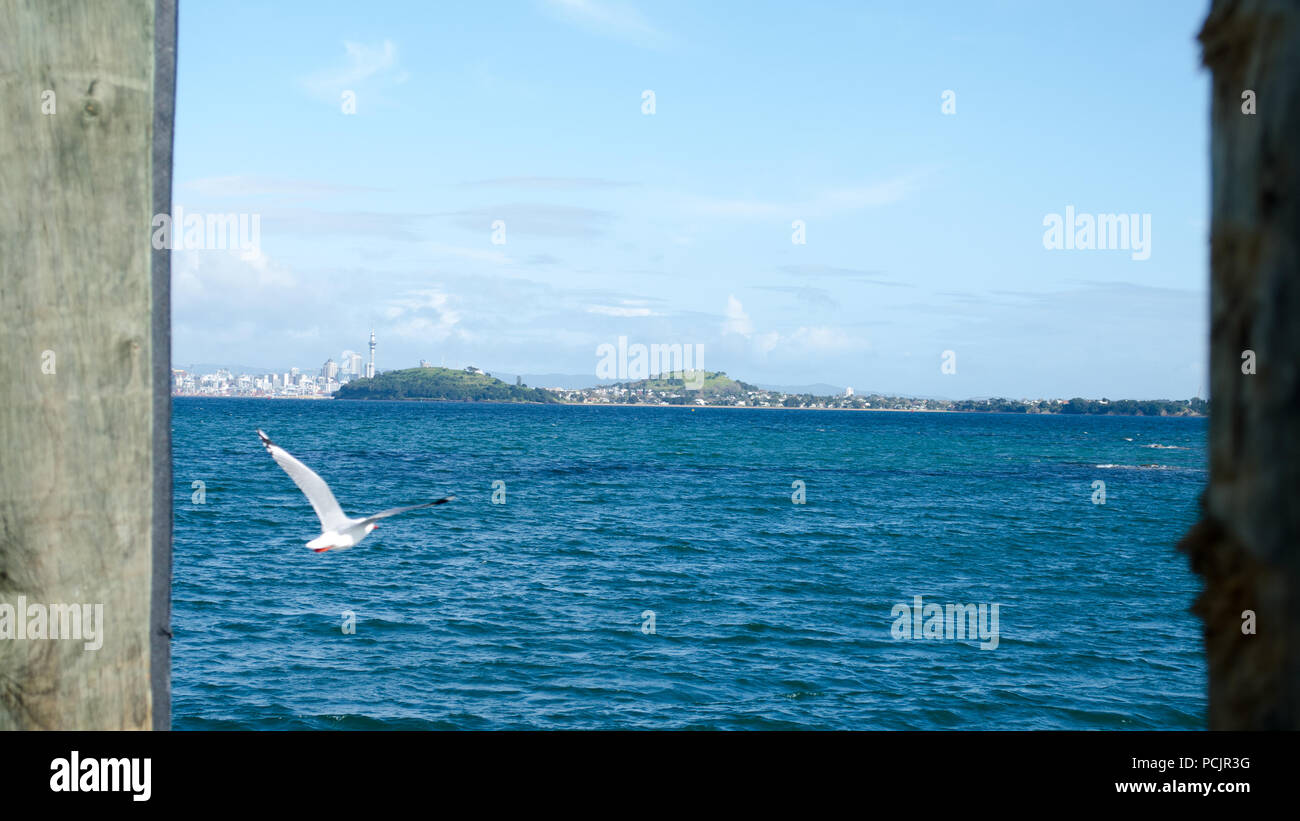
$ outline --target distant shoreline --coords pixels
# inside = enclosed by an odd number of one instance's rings
[[[331,395],[291,396],[280,396],[268,395],[246,396],[216,395],[183,393],[172,393],[171,398],[237,399],[259,399],[292,401],[313,400],[331,400],[335,398]]]
[[[865,412],[974,415],[1047,416],[1150,418],[1194,418],[1207,419],[1209,415],[1200,413],[1152,415],[1108,413],[1058,413],[938,409],[878,408],[831,408],[669,404],[593,402],[535,402],[523,401],[421,398],[383,399],[344,398],[338,401],[368,402],[445,403],[540,406],[648,408],[677,408],[681,409],[841,412]],[[172,394],[172,398],[227,399],[259,399],[277,401],[309,401],[334,400],[335,396],[235,396],[192,394]]]
[[[647,403],[594,403],[558,402],[557,404],[569,406],[622,407],[664,407],[693,409],[750,410],[820,411],[872,412],[927,413],[981,413],[978,411],[962,411],[931,409],[873,408],[830,408],[720,405],[655,404]],[[1058,414],[1013,414],[1017,415],[1060,415]]]
[[[1106,416],[1140,418],[1208,418],[1207,414],[1171,414],[1147,416],[1138,414],[1109,414],[1022,412],[941,409],[922,408],[918,409],[900,408],[831,408],[713,405],[602,403],[588,403],[558,402],[553,404],[581,407],[660,407],[667,408],[737,410],[766,410],[833,412],[873,412],[898,413],[1033,416],[1057,416],[1102,417]]]
[[[513,386],[474,366],[454,370],[422,362],[419,367],[391,370],[337,384],[322,371],[321,380],[304,375],[264,378],[220,372],[217,376],[196,378],[179,371],[173,373],[172,395],[412,401],[445,401],[612,406],[616,407],[718,407],[735,409],[752,408],[768,410],[852,410],[921,413],[991,413],[1103,416],[1209,416],[1209,401],[1196,397],[1189,399],[1071,399],[990,397],[959,399],[885,395],[875,392],[855,395],[850,387],[841,394],[790,393],[762,388],[728,376],[725,372],[692,371],[689,382],[685,371],[624,383],[575,389],[524,386],[518,376]]]

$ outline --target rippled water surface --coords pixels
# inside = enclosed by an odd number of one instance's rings
[[[175,516],[173,724],[176,728],[799,728],[811,729],[1200,728],[1207,708],[1198,623],[1189,612],[1196,581],[1173,546],[1193,521],[1205,473],[1205,419],[1141,418],[180,398],[174,404]],[[257,427],[322,475],[351,516],[456,493],[452,504],[391,518],[355,549],[317,555],[303,547],[320,529],[304,497],[258,444]],[[999,604],[999,646],[985,651],[976,640],[895,640],[893,607],[918,595],[928,604]],[[806,505],[792,504],[795,480],[806,483]],[[493,481],[505,482],[505,504],[492,504]],[[1106,504],[1092,504],[1096,480],[1105,481]],[[347,612],[355,613],[355,635],[341,629]],[[194,503],[195,480],[204,482],[205,503]]]

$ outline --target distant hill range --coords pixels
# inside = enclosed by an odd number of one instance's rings
[[[763,389],[788,394],[804,394],[820,396],[830,396],[844,393],[844,388],[824,383],[818,383],[807,385],[787,386],[763,384],[759,386]]]
[[[679,397],[704,400],[707,404],[710,400],[729,399],[742,399],[754,392],[766,392],[764,388],[729,377],[725,372],[712,372],[698,371],[676,378],[666,375],[648,379],[619,383],[611,387],[634,393],[638,392],[652,396]]]
[[[1201,416],[1209,412],[1206,400],[1093,400],[1078,398],[1067,400],[1021,400],[998,398],[955,400],[936,398],[890,396],[873,393],[847,396],[842,392],[828,394],[766,388],[729,377],[725,372],[695,372],[676,377],[663,376],[576,390],[554,391],[562,402],[589,404],[674,405],[804,409],[939,411],[999,413],[1149,416]],[[833,386],[812,385],[812,390]]]
[[[518,376],[524,384],[544,388],[558,388],[564,390],[578,390],[588,388],[628,384],[627,380],[595,378],[591,375],[550,373],[551,374],[523,374]],[[806,394],[823,396],[843,393],[845,389],[825,383],[817,383],[808,385],[788,386],[762,384],[758,385],[761,389],[790,394]],[[513,382],[516,378],[515,374],[493,372],[504,381]]]
[[[805,409],[939,411],[962,412],[1084,415],[1161,416],[1201,416],[1208,413],[1208,403],[1201,399],[1179,400],[1092,400],[1080,398],[1065,400],[1022,400],[999,398],[956,400],[939,398],[887,396],[876,393],[846,395],[838,390],[831,394],[810,392],[834,386],[812,385],[809,392],[788,389],[771,389],[734,379],[721,372],[696,372],[674,378],[663,376],[584,389],[556,391],[561,401],[588,404],[676,405]]]
[[[381,373],[373,378],[359,378],[342,385],[334,395],[337,399],[426,400],[625,405],[676,405],[759,408],[930,411],[1145,416],[1207,416],[1209,401],[1197,398],[1186,400],[1096,400],[1077,398],[1067,400],[986,398],[961,400],[890,396],[873,393],[846,396],[833,386],[819,384],[775,390],[735,379],[722,372],[694,372],[621,382],[588,379],[588,386],[571,388],[553,384],[543,388],[511,383],[475,368],[458,369],[424,366]],[[554,374],[539,378],[560,381]],[[813,393],[830,388],[836,393]],[[602,383],[590,387],[591,380]]]
[[[551,373],[545,374],[518,374],[495,371],[490,372],[507,383],[513,384],[519,378],[523,384],[541,388],[558,388],[566,390],[576,390],[606,384],[613,384],[619,380],[609,380],[596,378],[591,375]]]
[[[355,379],[340,387],[334,397],[340,399],[408,399],[513,402],[555,403],[559,401],[555,395],[547,391],[508,383],[477,370],[457,370],[439,367],[418,367],[381,373],[372,378]]]

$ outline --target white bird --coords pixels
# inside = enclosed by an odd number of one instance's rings
[[[449,496],[430,502],[404,507],[389,509],[364,518],[351,518],[345,515],[328,486],[322,478],[286,451],[273,443],[260,428],[257,432],[266,450],[285,471],[306,496],[321,522],[322,534],[305,545],[316,553],[351,548],[377,527],[377,520],[410,511],[443,504],[456,498]]]

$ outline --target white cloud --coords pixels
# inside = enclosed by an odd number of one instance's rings
[[[359,186],[342,185],[305,180],[278,179],[243,175],[201,178],[184,182],[177,187],[199,195],[217,197],[276,195],[296,197],[314,197],[335,194],[347,194],[382,191],[382,189]]]
[[[698,198],[692,201],[691,208],[699,213],[715,216],[750,218],[776,218],[788,216],[792,213],[792,206],[755,200]]]
[[[652,316],[656,315],[651,309],[644,307],[628,307],[596,305],[586,307],[587,312],[609,316],[622,317],[639,317]]]
[[[865,341],[851,336],[839,328],[827,326],[816,326],[814,327],[801,327],[788,337],[790,343],[805,350],[819,352],[839,352],[868,349],[870,345]]]
[[[787,352],[825,353],[864,350],[870,347],[866,341],[855,338],[838,328],[827,326],[800,327],[792,334],[783,334],[777,331],[758,332],[741,302],[732,295],[728,299],[722,330],[724,335],[739,335],[750,343],[756,353],[767,354],[780,346]]]
[[[915,191],[921,178],[930,172],[921,172],[897,177],[873,184],[822,191],[811,198],[781,202],[752,199],[722,199],[703,197],[687,197],[684,204],[686,209],[704,215],[747,219],[828,217],[842,212],[889,205],[903,200]]]
[[[759,333],[755,331],[753,323],[740,301],[731,294],[728,298],[722,330],[724,335],[738,335],[746,339],[758,353],[765,354],[773,350],[780,341],[780,334],[774,331]]]
[[[408,79],[407,73],[399,69],[397,47],[391,40],[384,40],[380,45],[370,45],[348,41],[344,41],[345,56],[344,65],[313,72],[302,80],[303,87],[315,98],[338,104],[342,92],[346,90],[353,91],[381,82],[400,84]]]
[[[537,189],[548,190],[597,189],[623,188],[633,186],[633,183],[590,177],[564,177],[516,176],[478,180],[460,183],[460,187],[505,188]]]
[[[753,332],[753,325],[741,302],[732,295],[729,295],[722,330],[724,334],[737,334],[748,338]]]
[[[818,207],[831,211],[854,210],[866,207],[878,207],[895,203],[902,200],[914,190],[916,180],[914,176],[896,178],[872,185],[828,191],[817,199]]]
[[[611,211],[568,205],[537,203],[509,203],[480,208],[438,213],[434,215],[454,218],[458,225],[469,231],[486,233],[497,220],[503,221],[509,234],[564,238],[601,236],[615,216]]]
[[[557,16],[597,34],[651,45],[663,41],[666,37],[639,10],[629,4],[612,0],[546,0],[545,5]]]
[[[174,303],[179,306],[200,308],[213,299],[227,300],[237,295],[238,299],[255,301],[292,291],[300,284],[291,271],[273,262],[259,249],[246,250],[177,250],[172,253],[172,295]]]
[[[260,365],[266,352],[280,354],[321,333],[322,317],[333,317],[334,306],[329,298],[331,287],[318,273],[296,272],[260,252],[241,252],[233,250],[178,250],[172,252],[172,318],[175,361]],[[265,356],[265,365],[280,367],[279,357]]]
[[[768,353],[774,349],[781,341],[781,335],[775,331],[771,331],[766,333],[756,334],[752,339],[753,343],[758,352],[764,354]]]
[[[502,265],[512,263],[511,258],[501,251],[447,245],[439,243],[427,243],[424,247],[434,255],[452,257]]]
[[[384,314],[391,322],[388,329],[390,334],[407,339],[421,341],[426,340],[441,341],[451,335],[460,321],[460,313],[450,307],[451,297],[439,289],[424,289],[409,292],[401,297],[391,299],[384,310]]]
[[[389,330],[392,335],[405,339],[419,341],[424,340],[441,341],[446,339],[453,331],[453,324],[441,318],[434,318],[419,316],[392,325]]]

